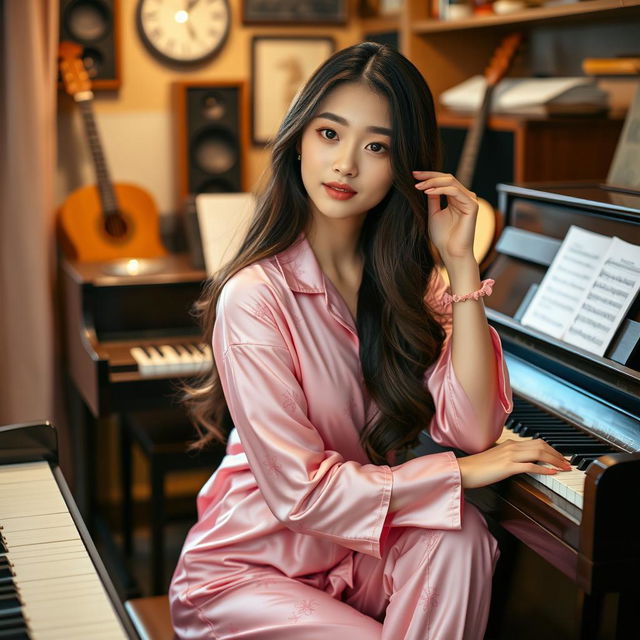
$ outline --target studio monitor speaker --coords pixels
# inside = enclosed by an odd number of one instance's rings
[[[202,193],[224,193],[241,192],[246,190],[245,170],[248,151],[248,115],[246,86],[244,82],[177,82],[173,84],[173,104],[177,162],[179,203],[187,196]]]
[[[71,41],[83,46],[83,59],[90,78],[93,89],[117,89],[120,85],[119,52],[119,0],[60,0],[60,41]]]

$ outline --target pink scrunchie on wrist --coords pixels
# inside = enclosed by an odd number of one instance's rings
[[[481,297],[486,296],[490,296],[492,292],[492,288],[495,283],[494,279],[486,279],[481,282],[481,287],[477,290],[461,296],[454,294],[450,294],[449,291],[445,292],[442,297],[442,302],[445,306],[455,302],[461,302],[470,299],[477,300]]]

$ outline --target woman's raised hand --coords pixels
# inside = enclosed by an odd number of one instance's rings
[[[570,470],[571,466],[561,454],[541,439],[533,439],[525,442],[511,441],[506,441],[483,452],[465,457],[458,458],[463,488],[477,488],[491,484],[520,473],[534,473],[546,475],[556,474],[560,470]],[[546,463],[554,466],[550,467],[536,463]]]
[[[473,244],[478,207],[477,195],[467,189],[452,175],[434,171],[413,171],[413,178],[419,181],[414,186],[425,193],[428,198],[428,223],[430,238],[440,254],[445,264],[461,259],[473,257]],[[444,209],[440,207],[440,195],[446,195],[448,204]]]

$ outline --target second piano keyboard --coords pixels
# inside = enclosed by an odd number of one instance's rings
[[[84,640],[88,639],[125,640],[129,637],[115,611],[47,462],[40,461],[0,466],[0,529],[2,545],[0,552],[0,591],[3,595],[0,610],[0,637],[23,640]]]
[[[180,375],[198,375],[204,373],[212,367],[212,357],[210,345],[185,342],[180,344],[160,345],[147,345],[135,347],[130,350],[131,355],[137,363],[140,375],[144,377]]]

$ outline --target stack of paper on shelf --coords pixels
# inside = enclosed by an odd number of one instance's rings
[[[582,77],[564,77],[562,78],[508,78],[501,81],[494,90],[492,101],[492,112],[535,114],[553,114],[598,113],[608,109],[608,93],[599,88],[594,78]],[[480,108],[486,88],[485,76],[477,75],[443,92],[440,97],[441,104],[449,109],[463,111],[474,111]]]

